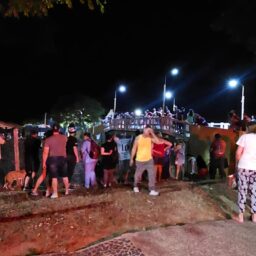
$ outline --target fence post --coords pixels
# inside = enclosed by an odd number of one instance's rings
[[[14,146],[14,156],[15,166],[15,170],[20,170],[20,165],[19,150],[19,145],[18,130],[17,128],[14,128],[13,132]]]

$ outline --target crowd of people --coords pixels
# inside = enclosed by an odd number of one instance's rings
[[[214,139],[211,144],[209,150],[210,158],[209,169],[202,156],[186,156],[186,144],[182,141],[171,141],[160,133],[155,133],[151,127],[146,125],[141,134],[138,130],[133,138],[124,138],[133,142],[128,143],[124,146],[131,145],[131,148],[126,148],[126,154],[120,158],[120,151],[124,147],[119,137],[112,133],[107,133],[105,137],[105,142],[100,146],[93,140],[88,132],[83,133],[83,140],[81,146],[78,145],[78,141],[76,137],[76,129],[73,123],[68,126],[69,137],[61,134],[59,124],[54,124],[51,131],[48,133],[43,141],[39,139],[36,132],[32,130],[29,137],[27,137],[24,144],[25,154],[25,164],[26,174],[24,188],[26,190],[31,186],[31,195],[35,196],[39,195],[38,190],[42,182],[46,179],[46,186],[45,197],[58,198],[58,183],[60,178],[62,178],[65,190],[65,195],[69,195],[72,185],[72,178],[76,164],[82,160],[84,171],[84,185],[86,188],[95,187],[100,184],[105,188],[110,187],[117,182],[128,184],[132,182],[134,193],[140,193],[140,184],[144,176],[144,172],[147,171],[147,175],[149,195],[158,197],[159,193],[156,189],[156,183],[160,181],[164,178],[184,179],[184,166],[187,160],[189,173],[190,177],[204,178],[209,176],[210,179],[215,179],[218,169],[221,180],[226,177],[225,169],[228,165],[226,155],[226,150],[227,146],[225,141],[219,133],[215,134]],[[251,198],[251,220],[256,223],[256,125],[251,120],[246,126],[246,132],[241,136],[237,142],[238,147],[236,153],[236,171],[235,176],[237,181],[239,214],[233,218],[241,223],[244,221],[244,215],[247,193],[249,191]],[[42,171],[39,177],[37,177],[40,166],[40,150],[42,144]],[[96,166],[99,162],[103,171],[101,174],[97,173]],[[4,144],[3,138],[0,142]],[[236,118],[233,113],[232,118]],[[174,166],[174,176],[172,171]]]
[[[185,122],[189,124],[208,126],[206,119],[199,114],[195,113],[193,109],[189,109],[187,112],[184,107],[178,108],[179,107],[175,106],[172,112],[166,105],[164,112],[162,107],[156,108],[154,108],[151,110],[148,109],[139,115],[134,112],[115,113],[111,112],[107,115],[103,121],[103,122],[107,123],[109,120],[113,119],[113,114],[115,119],[129,119],[141,117],[148,118],[156,118],[167,117],[172,118],[179,121]]]
[[[73,187],[72,180],[76,164],[82,161],[84,172],[84,186],[88,189],[96,186],[100,184],[104,187],[110,187],[115,183],[123,183],[128,184],[133,182],[136,189],[142,177],[142,173],[147,170],[147,177],[151,194],[157,194],[155,190],[155,183],[167,178],[180,179],[184,179],[185,174],[186,154],[186,145],[183,140],[171,141],[168,136],[164,136],[159,132],[155,134],[152,128],[146,126],[141,134],[138,130],[133,137],[125,138],[121,138],[112,133],[107,133],[105,137],[105,142],[100,146],[92,139],[90,133],[86,132],[83,135],[83,140],[80,146],[76,137],[76,129],[73,123],[68,128],[69,137],[67,137],[60,132],[60,126],[56,123],[41,143],[36,131],[32,130],[29,137],[27,137],[24,144],[25,154],[25,162],[26,176],[24,186],[24,190],[32,187],[31,195],[37,196],[40,185],[46,180],[47,188],[45,193],[47,197],[58,198],[58,179],[62,178],[65,189],[66,196]],[[213,142],[210,148],[210,163],[209,170],[210,178],[214,179],[216,174],[216,170],[219,169],[221,178],[225,177],[225,159],[226,144],[217,133]],[[198,157],[189,156],[188,161],[190,172],[187,174],[188,178],[205,178],[208,174],[208,167],[200,154]],[[42,153],[42,171],[36,182],[35,181],[40,165],[39,153],[41,144],[43,148]]]
[[[185,143],[181,141],[174,142],[165,137],[160,133],[155,134],[153,130],[148,125],[144,128],[141,135],[138,130],[134,137],[124,138],[120,138],[114,134],[107,133],[105,137],[105,142],[100,146],[92,139],[90,133],[86,132],[83,135],[83,140],[80,146],[76,137],[76,129],[73,123],[68,128],[69,137],[61,134],[59,124],[54,124],[51,131],[46,134],[45,138],[41,141],[36,131],[32,130],[24,142],[25,162],[26,175],[23,190],[31,190],[31,195],[35,196],[39,195],[38,189],[45,180],[46,188],[45,197],[58,198],[58,182],[61,177],[65,190],[65,195],[68,195],[73,188],[72,179],[76,164],[82,161],[84,172],[84,185],[87,189],[101,184],[103,188],[110,187],[116,183],[120,183],[129,184],[133,182],[136,189],[141,180],[143,171],[147,170],[149,183],[150,194],[155,195],[159,194],[155,190],[155,183],[160,181],[163,178],[167,179],[172,176],[177,179],[184,176],[185,152]],[[176,174],[172,175],[170,166],[174,167]],[[42,146],[42,163],[40,164],[40,154]],[[38,178],[38,175],[40,166],[43,168]],[[125,146],[125,154],[122,153]],[[126,145],[122,144],[126,140]],[[99,166],[102,171],[99,172]]]
[[[228,115],[230,125],[230,129],[232,129],[235,131],[240,131],[238,130],[245,131],[246,131],[250,125],[255,124],[256,124],[256,120],[254,115],[251,115],[251,116],[246,113],[244,113],[243,118],[242,120],[237,114],[235,110],[231,110]]]

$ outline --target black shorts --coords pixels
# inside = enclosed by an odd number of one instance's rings
[[[30,158],[25,159],[25,165],[26,175],[30,177],[32,174],[32,172],[36,172],[37,173],[39,169],[40,163],[39,159],[30,157]]]
[[[50,177],[50,178],[67,177],[68,177],[67,170],[67,162],[66,157],[58,156],[54,157],[48,157],[46,164],[47,164],[47,171]]]
[[[164,163],[164,159],[165,161],[164,157],[153,157],[154,163],[156,165],[162,165],[163,167]]]

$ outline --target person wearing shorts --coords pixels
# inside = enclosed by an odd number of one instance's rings
[[[58,177],[62,177],[65,188],[65,195],[68,195],[69,183],[67,169],[66,149],[67,137],[64,135],[60,134],[60,126],[57,124],[53,124],[53,135],[46,139],[44,144],[42,164],[42,169],[47,171],[51,180],[51,185],[52,193],[51,198],[58,198]],[[49,194],[49,190],[48,192],[47,194]]]

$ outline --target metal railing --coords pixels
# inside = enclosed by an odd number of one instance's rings
[[[211,122],[209,123],[208,124],[209,127],[218,128],[225,129],[229,129],[230,125],[230,123],[228,123],[222,122],[218,123]]]
[[[189,137],[189,125],[187,122],[178,120],[170,117],[154,117],[150,118],[142,117],[137,117],[135,118],[129,118],[111,119],[107,122],[104,125],[105,130],[120,130],[131,131],[142,130],[146,125],[150,125],[154,130],[161,131],[167,133],[171,135],[179,135],[183,137]]]

